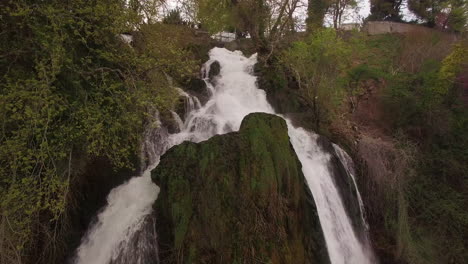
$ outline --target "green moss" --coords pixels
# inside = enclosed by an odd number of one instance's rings
[[[244,119],[239,132],[214,137],[209,140],[198,144],[186,142],[169,150],[162,158],[160,165],[152,173],[152,178],[162,189],[155,206],[158,222],[158,234],[163,260],[176,259],[175,263],[181,263],[188,259],[192,263],[250,263],[256,260],[265,263],[326,263],[328,259],[321,229],[315,207],[307,193],[299,161],[290,144],[285,121],[279,117],[266,114],[251,114]]]

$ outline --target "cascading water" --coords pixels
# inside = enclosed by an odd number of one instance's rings
[[[145,263],[144,252],[136,254],[134,250],[125,250],[133,247],[135,237],[139,237],[140,243],[150,243],[148,239],[141,239],[139,230],[143,228],[148,221],[152,205],[160,189],[150,181],[150,171],[158,165],[160,155],[170,147],[186,140],[197,142],[205,140],[217,134],[222,134],[238,130],[243,118],[251,112],[264,112],[274,114],[274,110],[267,101],[265,92],[256,87],[256,77],[252,75],[253,67],[257,60],[256,55],[246,59],[240,52],[231,52],[225,49],[215,48],[210,51],[210,60],[204,67],[205,72],[203,76],[207,78],[211,62],[218,61],[221,66],[221,72],[212,85],[206,78],[206,82],[212,98],[202,107],[187,95],[193,108],[186,115],[180,133],[170,134],[161,129],[147,135],[146,147],[151,153],[153,163],[143,174],[112,190],[108,197],[108,204],[98,216],[95,224],[90,228],[77,251],[75,263],[88,264],[125,263],[125,260],[132,259],[132,263]],[[290,139],[302,165],[302,169],[315,200],[329,255],[332,264],[369,264],[373,262],[371,249],[362,242],[355,233],[329,169],[330,154],[323,151],[317,144],[317,135],[300,128],[293,127],[290,121],[285,118],[288,125]],[[139,250],[155,250],[154,248],[142,245]],[[156,236],[150,231],[149,235]],[[152,143],[158,147],[151,147]]]
[[[364,204],[359,191],[355,177],[355,172],[354,163],[350,156],[341,148],[337,145],[333,143],[333,147],[339,159],[343,165],[346,170],[347,174],[352,182],[353,184],[354,190],[356,190],[357,199],[360,210],[360,213],[361,221],[364,225],[364,226],[366,233],[369,229],[365,215],[365,213]]]

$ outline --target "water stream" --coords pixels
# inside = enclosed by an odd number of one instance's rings
[[[124,259],[133,259],[132,263],[145,264],[144,252],[135,253],[135,250],[126,250],[133,247],[135,236],[148,221],[152,206],[160,190],[150,179],[150,171],[157,166],[160,156],[169,148],[186,140],[198,142],[208,139],[212,136],[238,130],[243,118],[250,113],[257,112],[276,113],[267,101],[265,92],[257,88],[256,77],[252,75],[254,65],[257,61],[256,55],[246,59],[240,52],[231,52],[225,49],[215,48],[210,51],[210,60],[203,67],[207,78],[211,62],[218,61],[221,66],[221,72],[212,83],[205,79],[212,98],[202,107],[196,98],[186,94],[188,109],[183,122],[181,118],[175,118],[181,131],[175,134],[169,134],[163,127],[147,133],[144,148],[145,154],[152,163],[141,176],[132,178],[131,180],[112,190],[107,199],[108,205],[98,214],[96,222],[90,227],[77,251],[74,263],[81,264],[90,264],[125,263]],[[347,214],[329,168],[330,154],[323,151],[317,143],[317,135],[300,128],[294,127],[286,117],[291,142],[302,164],[302,169],[315,200],[329,255],[332,264],[368,264],[373,263],[372,251],[368,245],[359,239]],[[138,250],[158,250],[153,247],[141,245]],[[139,238],[148,245],[147,240]]]

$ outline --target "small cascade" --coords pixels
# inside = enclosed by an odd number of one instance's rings
[[[170,134],[163,128],[157,127],[147,133],[144,148],[145,154],[150,165],[141,176],[134,178],[111,191],[107,199],[109,204],[99,213],[97,222],[91,226],[77,251],[75,263],[86,264],[128,263],[131,258],[131,263],[144,264],[155,254],[155,245],[156,234],[150,231],[154,224],[151,206],[157,197],[159,188],[150,181],[150,171],[157,166],[160,157],[167,149],[184,141],[200,142],[216,135],[238,130],[244,117],[250,113],[259,112],[275,114],[274,109],[267,101],[265,91],[257,88],[256,77],[252,75],[252,70],[257,61],[256,54],[247,59],[240,51],[233,52],[219,48],[215,48],[210,51],[210,59],[203,67],[202,75],[212,96],[203,106],[188,94],[182,91],[181,95],[187,98],[188,110],[183,120],[179,117],[180,133]],[[292,125],[291,121],[285,118],[291,142],[302,165],[303,172],[316,204],[330,259],[332,264],[373,264],[371,249],[362,243],[356,234],[334,181],[330,170],[331,154],[323,151],[317,142],[318,135]],[[214,81],[210,80],[210,67],[215,61],[220,64],[220,72]]]
[[[202,65],[201,73],[202,79],[209,79],[209,73],[211,69],[211,65],[214,61],[210,59],[206,62],[206,63]]]
[[[316,204],[322,229],[324,233],[331,264],[352,264],[356,263],[369,264],[373,263],[372,254],[359,238],[359,234],[355,232],[352,221],[347,214],[345,204],[341,198],[339,190],[334,181],[334,172],[330,169],[331,157],[331,153],[325,152],[318,142],[319,136],[300,128],[295,128],[288,122],[289,133],[291,142],[302,164],[302,170],[312,193]]]
[[[157,239],[156,226],[156,221],[152,214],[148,214],[143,219],[141,224],[137,230],[130,234],[128,239],[121,242],[115,251],[119,253],[110,261],[110,264],[124,264],[135,263],[139,264],[160,263]]]
[[[176,88],[180,96],[184,97],[184,109],[185,111],[183,119],[186,120],[189,114],[193,111],[201,108],[202,107],[200,102],[198,98],[189,94],[180,88]],[[178,118],[181,120],[180,115]]]
[[[127,248],[128,243],[135,233],[140,230],[144,223],[145,217],[151,213],[152,209],[151,205],[157,197],[159,192],[159,188],[151,182],[150,173],[153,168],[151,166],[139,177],[135,177],[123,184],[113,189],[107,197],[108,205],[97,215],[97,221],[93,224],[84,237],[80,246],[77,251],[75,263],[109,263],[117,258],[122,252],[118,249]],[[138,261],[133,263],[139,264]]]
[[[339,159],[343,165],[346,170],[348,176],[351,180],[353,184],[354,189],[357,195],[357,199],[360,209],[360,214],[361,220],[364,225],[366,233],[369,229],[369,228],[366,217],[365,216],[365,210],[363,201],[361,197],[355,177],[356,174],[355,171],[354,163],[350,156],[341,148],[337,145],[333,143],[333,147]]]
[[[161,155],[165,152],[169,145],[169,133],[167,129],[162,124],[159,118],[159,114],[157,111],[154,115],[154,122],[148,124],[144,134],[144,139],[141,150],[141,161],[142,163],[140,167],[142,172],[146,170],[149,166],[156,163]]]
[[[170,111],[172,115],[173,120],[176,122],[177,126],[179,131],[182,131],[184,126],[184,124],[182,120],[179,115],[175,112],[174,111]]]
[[[151,182],[150,172],[159,162],[159,158],[170,146],[168,130],[161,125],[157,111],[153,122],[148,124],[144,136],[141,153],[142,153],[141,176],[132,178],[127,182],[113,189],[107,197],[107,206],[98,213],[96,221],[91,224],[78,249],[72,263],[130,263],[141,264],[148,263],[143,256],[157,257],[156,234],[148,236],[152,232],[146,232],[145,236],[141,236],[142,230],[150,230],[149,226],[155,220],[148,217],[152,211],[152,204],[159,193],[159,188]],[[126,258],[135,259],[129,262],[124,262]],[[143,250],[146,254],[141,254]]]

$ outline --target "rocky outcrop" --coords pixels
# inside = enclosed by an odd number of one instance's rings
[[[328,256],[314,201],[306,185],[299,161],[290,143],[285,121],[277,116],[256,113],[248,116],[243,121],[239,132],[216,136],[207,141],[199,143],[186,142],[172,148],[162,157],[159,165],[152,173],[152,180],[161,187],[159,197],[154,206],[156,215],[159,250],[161,262],[184,263],[329,263]]]
[[[196,78],[191,78],[186,86],[184,86],[184,90],[189,93],[189,94],[197,97],[203,106],[210,98],[210,93],[208,89],[204,80]]]
[[[307,100],[300,93],[298,84],[294,78],[294,74],[290,72],[282,65],[277,62],[265,62],[263,57],[259,57],[260,62],[255,65],[254,70],[257,80],[258,87],[266,92],[268,102],[275,110],[275,112],[281,114],[291,120],[294,126],[298,126],[307,129],[316,129],[314,115],[312,111],[313,108]]]
[[[235,40],[227,43],[226,43],[221,47],[223,47],[231,51],[241,50],[244,55],[249,56],[257,52],[256,47],[254,43],[251,39],[243,38],[239,38]]]
[[[208,77],[210,81],[213,81],[213,78],[220,74],[221,70],[221,66],[219,62],[217,61],[213,61],[215,62],[211,63],[209,72],[208,73]]]

